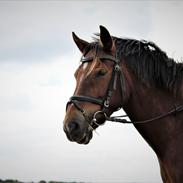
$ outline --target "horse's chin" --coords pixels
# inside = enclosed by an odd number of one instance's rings
[[[80,140],[76,141],[77,143],[87,145],[90,141],[92,139],[93,135],[92,131],[89,132],[84,134],[82,138]]]

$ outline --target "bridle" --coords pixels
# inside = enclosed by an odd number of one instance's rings
[[[89,124],[89,126],[93,128],[93,124],[99,126],[103,124],[99,123],[97,119],[99,115],[104,115],[102,116],[106,119],[108,118],[107,113],[107,112],[109,108],[111,99],[113,95],[113,93],[116,89],[117,81],[119,75],[120,83],[121,94],[122,100],[124,97],[125,89],[124,76],[119,64],[120,60],[115,57],[111,55],[106,54],[102,56],[98,56],[97,59],[104,60],[108,60],[114,63],[114,64],[110,81],[109,82],[107,91],[104,97],[101,99],[94,97],[90,96],[76,95],[71,96],[69,102],[67,103],[66,110],[67,110],[69,104],[73,104],[76,108],[78,110],[82,113],[85,119]],[[89,119],[89,115],[87,113],[84,109],[80,107],[79,102],[88,102],[99,105],[101,106],[101,110],[95,112],[92,120]],[[82,57],[81,62],[85,63],[86,62],[90,62],[94,60],[94,57],[90,57],[88,58],[83,58]]]
[[[172,109],[171,109],[167,112],[156,116],[146,120],[138,121],[129,121],[125,119],[124,118],[124,117],[128,117],[127,115],[117,116],[108,117],[107,114],[108,109],[109,111],[110,103],[114,90],[116,90],[117,80],[119,76],[120,84],[121,96],[122,100],[124,99],[125,95],[125,88],[124,75],[120,67],[120,60],[116,57],[118,56],[107,55],[107,54],[103,56],[99,56],[98,59],[103,60],[109,60],[113,62],[114,62],[114,64],[111,78],[109,82],[107,91],[104,97],[101,99],[94,97],[90,96],[76,95],[71,96],[69,102],[68,100],[66,107],[66,111],[70,104],[73,104],[76,108],[77,110],[81,112],[83,116],[88,123],[91,130],[95,129],[93,128],[94,123],[96,127],[103,125],[105,121],[101,123],[97,120],[98,116],[99,115],[103,115],[103,116],[107,121],[123,123],[136,124],[142,124],[152,122],[166,117],[172,114],[175,115],[179,112],[183,111],[183,105],[178,106],[175,104]],[[86,111],[81,107],[80,108],[79,102],[87,102],[99,105],[101,106],[101,110],[96,111],[93,116],[93,119],[90,119],[90,118]],[[81,62],[90,62],[94,60],[94,57],[90,57],[88,58],[83,58],[82,57]]]

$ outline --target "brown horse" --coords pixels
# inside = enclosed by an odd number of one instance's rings
[[[131,39],[124,39],[111,36],[105,27],[100,26],[100,33],[93,43],[89,43],[79,38],[73,33],[73,38],[80,51],[82,52],[81,64],[75,73],[77,83],[75,91],[67,105],[66,114],[64,121],[64,130],[69,140],[82,144],[87,144],[91,140],[93,130],[102,124],[107,120],[119,121],[119,119],[110,117],[113,112],[122,107],[127,114],[137,130],[152,148],[156,154],[158,158],[160,166],[162,179],[164,183],[183,183],[183,115],[182,108],[183,100],[182,87],[183,65],[171,59],[158,47],[153,42],[142,41]],[[120,121],[125,122],[125,120]]]

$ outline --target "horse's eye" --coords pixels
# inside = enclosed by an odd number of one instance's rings
[[[103,76],[108,72],[104,69],[100,69],[97,73],[97,77]]]

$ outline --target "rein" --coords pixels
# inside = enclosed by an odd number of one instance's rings
[[[121,118],[128,117],[128,115],[117,116],[107,117],[106,115],[106,119],[107,121],[116,122],[122,123],[133,124],[143,124],[155,121],[166,117],[172,114],[175,116],[176,116],[177,112],[179,112],[183,111],[183,107],[182,105],[180,106],[176,106],[175,104],[175,107],[167,112],[168,113],[161,114],[159,115],[146,120],[138,121],[129,121],[125,119],[119,119]]]
[[[89,124],[89,128],[93,130],[94,129],[93,124],[99,126],[104,124],[106,120],[108,121],[115,122],[131,124],[142,124],[152,122],[166,117],[172,114],[176,115],[177,112],[179,112],[183,111],[183,107],[182,105],[180,106],[174,105],[174,108],[165,113],[159,115],[146,120],[138,121],[129,121],[123,118],[128,117],[128,115],[116,116],[114,116],[108,117],[106,113],[107,112],[110,105],[110,101],[113,94],[113,91],[116,90],[117,79],[119,75],[121,94],[121,98],[123,99],[124,98],[125,90],[124,76],[119,64],[120,60],[115,57],[110,55],[106,55],[102,57],[99,57],[100,60],[109,60],[115,63],[114,67],[113,68],[112,74],[108,87],[106,94],[102,99],[99,99],[95,97],[89,96],[77,95],[71,96],[66,106],[66,111],[68,107],[68,105],[73,104],[76,108],[76,109],[80,111],[85,119],[88,123]],[[95,112],[93,116],[93,119],[90,120],[90,118],[86,111],[81,107],[80,108],[79,102],[88,102],[99,105],[101,106],[101,110]],[[89,62],[93,61],[94,57],[90,57],[88,58],[83,58],[82,57],[81,62],[86,63],[84,62]],[[103,116],[105,120],[103,123],[101,123],[97,121],[98,115],[103,115]]]

